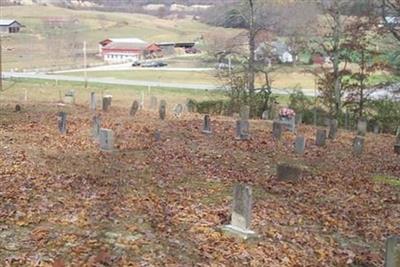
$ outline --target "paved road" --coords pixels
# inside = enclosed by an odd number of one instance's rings
[[[182,89],[210,90],[222,89],[221,87],[216,85],[210,84],[180,83],[172,82],[159,82],[153,81],[133,80],[129,80],[109,78],[88,78],[88,82],[91,83],[109,84],[120,85],[152,87],[177,88]],[[70,76],[62,75],[52,75],[40,73],[36,73],[4,72],[3,75],[4,78],[19,78],[30,79],[51,80],[79,82],[85,82],[83,77]],[[292,90],[277,89],[273,89],[274,94],[286,95],[290,94]],[[302,91],[308,96],[314,96],[314,92],[308,89]]]

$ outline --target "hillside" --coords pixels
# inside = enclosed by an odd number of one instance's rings
[[[26,26],[19,34],[9,35],[4,38],[3,45],[4,56],[3,61],[5,71],[15,67],[19,69],[26,68],[31,69],[41,67],[75,65],[82,65],[82,49],[84,40],[88,42],[89,64],[100,61],[94,56],[98,50],[98,42],[108,37],[135,37],[143,39],[149,42],[154,41],[197,41],[203,34],[218,29],[193,20],[189,18],[183,19],[166,20],[143,14],[113,13],[94,11],[80,11],[51,6],[11,6],[2,8],[2,18],[16,19]],[[233,30],[223,29],[228,32]]]

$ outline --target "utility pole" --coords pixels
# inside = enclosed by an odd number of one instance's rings
[[[83,57],[84,71],[84,85],[86,89],[88,85],[87,74],[87,58],[86,45],[86,41],[84,41],[83,44],[83,55],[84,59]]]

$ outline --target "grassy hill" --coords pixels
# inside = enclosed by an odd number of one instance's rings
[[[16,19],[26,26],[20,33],[3,37],[3,49],[4,55],[3,62],[5,71],[12,68],[25,69],[74,65],[81,65],[83,41],[88,42],[89,63],[99,62],[95,55],[98,50],[98,42],[108,37],[134,37],[141,38],[149,42],[156,41],[193,41],[199,39],[203,34],[217,29],[188,18],[176,20],[166,20],[142,14],[112,13],[93,11],[80,11],[48,6],[15,6],[11,7],[2,7],[2,18]],[[234,30],[224,29],[228,32],[234,32]]]

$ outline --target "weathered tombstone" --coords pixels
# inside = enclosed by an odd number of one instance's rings
[[[394,152],[399,155],[400,155],[400,144],[395,144],[394,147]]]
[[[98,115],[94,115],[92,119],[92,134],[95,139],[99,139],[100,135],[101,124],[101,120],[99,116]]]
[[[297,136],[295,140],[294,146],[294,150],[296,154],[301,155],[303,155],[305,151],[305,137],[303,136]]]
[[[282,126],[281,122],[277,121],[274,121],[273,124],[273,138],[277,140],[280,140],[282,133]]]
[[[156,97],[155,96],[151,96],[150,101],[150,108],[153,109],[157,109],[157,106],[158,102]]]
[[[161,140],[161,134],[160,130],[157,129],[154,134],[155,141],[158,142]]]
[[[356,155],[361,155],[363,153],[364,149],[364,137],[360,136],[356,136],[353,142],[353,153]]]
[[[209,134],[213,133],[212,132],[211,125],[210,114],[209,116],[208,114],[204,116],[204,120],[202,133]]]
[[[380,132],[380,125],[378,124],[374,124],[373,129],[374,134],[379,134]]]
[[[58,127],[61,134],[66,134],[67,130],[67,113],[65,112],[59,112],[58,115]]]
[[[159,116],[161,120],[164,120],[166,116],[166,111],[167,105],[166,107],[166,102],[165,100],[161,100],[160,103],[159,112]]]
[[[174,107],[173,112],[174,116],[178,118],[181,117],[183,110],[183,106],[182,104],[178,104]]]
[[[113,150],[113,131],[109,129],[100,128],[100,149],[103,151],[109,152]]]
[[[362,118],[358,120],[357,125],[357,135],[365,136],[365,135],[367,132],[367,121],[364,119]]]
[[[239,120],[237,121],[236,122],[236,139],[239,140],[248,140],[250,137],[249,130],[250,124],[249,126],[249,121],[245,120]]]
[[[73,90],[69,90],[66,94],[65,92],[64,99],[64,103],[73,104],[75,104],[75,91]]]
[[[95,92],[91,92],[90,95],[90,109],[92,110],[96,110],[96,97]]]
[[[137,100],[135,100],[132,105],[130,111],[130,116],[135,116],[135,115],[139,109],[139,104]]]
[[[249,120],[250,116],[250,107],[247,105],[245,105],[240,108],[240,114],[239,112],[240,118],[240,120],[244,121]]]
[[[282,163],[284,164],[278,164],[277,167],[277,176],[278,180],[283,181],[296,181],[301,178],[302,170],[300,167],[292,165],[287,163]]]
[[[294,133],[296,132],[296,128],[295,117],[291,117],[293,118],[281,118],[280,121],[281,124],[283,129],[291,132]]]
[[[316,145],[322,147],[320,146],[325,146],[326,144],[326,139],[327,131],[324,129],[318,129],[316,133]]]
[[[111,105],[112,100],[112,96],[110,95],[107,95],[103,96],[102,106],[102,110],[106,112],[107,110],[108,112],[108,110]]]
[[[262,120],[268,120],[269,118],[269,112],[270,111],[266,110],[262,113]]]
[[[389,237],[386,241],[386,246],[385,263],[384,267],[400,267],[400,237],[396,236],[391,236],[393,237]]]
[[[331,139],[336,139],[337,135],[338,127],[338,121],[335,119],[333,119],[329,121],[329,129],[328,138]]]
[[[20,112],[22,109],[20,105],[18,103],[15,107],[15,112]]]
[[[240,184],[236,184],[234,188],[233,197],[233,204],[231,218],[231,223],[220,228],[225,232],[238,236],[244,239],[256,238],[257,236],[254,231],[250,230],[251,222],[252,196],[252,190],[250,186]]]

